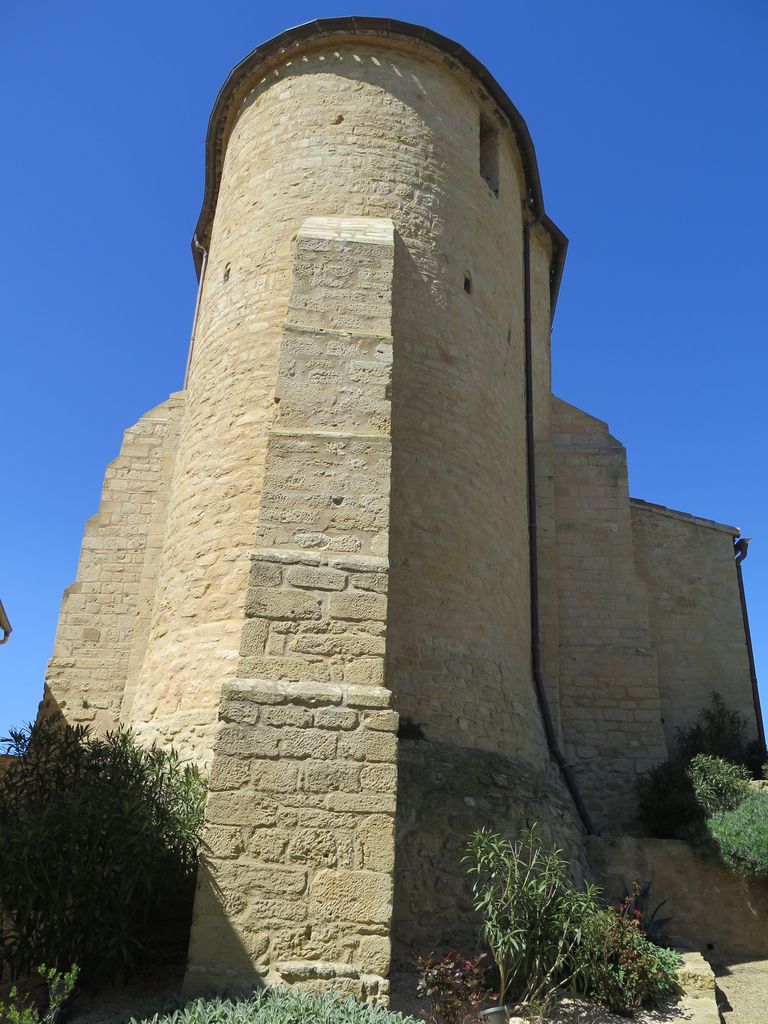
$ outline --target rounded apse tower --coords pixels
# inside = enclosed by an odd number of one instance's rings
[[[189,988],[274,981],[341,987],[367,999],[386,999],[392,929],[401,949],[418,937],[419,921],[455,932],[457,900],[464,899],[460,845],[479,817],[509,821],[545,799],[561,842],[578,845],[579,825],[552,771],[532,678],[526,413],[535,408],[534,432],[549,430],[549,322],[566,242],[544,213],[533,150],[524,121],[491,76],[464,49],[424,29],[395,22],[353,18],[314,22],[261,46],[233,71],[217,100],[208,129],[206,195],[195,238],[201,293],[147,647],[127,713],[140,735],[169,741],[211,766],[207,855],[202,869],[190,950]],[[444,766],[463,781],[439,806],[433,792]],[[532,324],[531,395],[526,396],[525,308]],[[489,803],[483,795],[492,772],[499,787]]]
[[[432,736],[462,744],[538,756],[544,746],[530,677],[523,316],[523,218],[538,220],[532,231],[536,385],[544,396],[536,411],[545,418],[549,399],[548,334],[551,298],[564,252],[564,239],[543,213],[534,154],[524,122],[490,75],[460,47],[425,30],[393,22],[357,18],[312,23],[261,46],[232,72],[216,103],[209,127],[205,202],[196,233],[196,254],[205,253],[204,277],[146,653],[125,711],[141,734],[173,742],[202,761],[209,760],[222,683],[244,673],[239,663],[250,561],[257,541],[271,427],[284,418],[279,383],[282,336],[287,321],[302,322],[289,308],[298,273],[297,238],[307,217],[391,220],[393,251],[389,332],[393,340],[392,381],[378,382],[392,415],[377,418],[375,428],[391,434],[392,450],[383,539],[375,550],[337,532],[335,540],[301,524],[309,515],[283,494],[282,522],[297,526],[269,544],[323,555],[355,552],[390,556],[384,680],[397,697],[399,710]],[[305,374],[319,408],[339,408],[338,370],[323,352]],[[283,660],[246,667],[245,675],[291,677],[290,653],[274,640],[268,648]],[[316,663],[321,680],[344,680],[346,655]],[[328,494],[327,511],[341,521],[352,514],[351,496]],[[348,359],[361,384],[370,382],[371,372],[351,349]],[[343,303],[346,278],[342,275],[322,282]]]

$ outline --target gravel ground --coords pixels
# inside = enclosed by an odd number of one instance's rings
[[[627,1024],[627,1018],[618,1016],[583,1000],[565,999],[559,1003],[556,1011],[552,1011],[547,1019],[552,1024]],[[411,1015],[418,1020],[423,1019],[423,1015],[429,1005],[428,1001],[418,999],[415,992],[415,975],[411,973],[399,973],[392,976],[391,1009]],[[634,1018],[635,1024],[682,1024],[687,1021],[693,1021],[693,1015],[685,1006],[675,1004],[665,1009],[653,1012],[645,1012]],[[530,1024],[520,1018],[511,1018],[510,1024]],[[756,1018],[748,1024],[757,1024],[762,1018]]]
[[[712,962],[718,990],[718,1004],[724,1024],[764,1024],[768,1019],[768,961],[719,962]]]

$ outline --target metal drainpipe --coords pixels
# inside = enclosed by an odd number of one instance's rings
[[[556,763],[588,835],[594,834],[592,823],[570,768],[558,744],[544,685],[541,668],[541,654],[538,579],[538,547],[535,472],[535,451],[533,405],[532,328],[530,237],[531,228],[540,220],[541,214],[537,213],[532,219],[525,221],[523,232],[525,371],[527,483],[528,495],[531,651],[532,671],[538,703],[550,754]]]
[[[742,614],[747,649],[754,708],[759,741],[761,745],[762,754],[765,758],[766,750],[766,739],[757,679],[745,592],[741,563],[746,556],[746,548],[743,554],[735,559],[735,563],[738,583]],[[734,538],[734,545],[738,543],[738,538]]]
[[[203,285],[208,259],[208,251],[198,242],[196,234],[192,242],[196,249],[202,253],[201,267],[200,272],[189,347],[184,379],[184,390],[188,386],[190,370],[193,356],[193,352]]]

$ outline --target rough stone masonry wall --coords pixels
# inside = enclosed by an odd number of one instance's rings
[[[303,683],[242,681],[225,685],[206,813],[206,852],[199,879],[186,985],[188,991],[249,989],[264,984],[291,984],[315,990],[326,985],[368,1001],[387,1001],[390,952],[397,717],[389,708],[390,693],[381,687]]]
[[[274,422],[270,429],[261,510],[242,635],[240,674],[251,679],[225,686],[214,750],[204,858],[193,920],[187,989],[242,988],[261,981],[338,989],[372,1001],[386,1001],[394,861],[397,715],[390,708],[391,693],[382,687],[386,626],[390,459],[389,411],[392,353],[390,330],[394,243],[392,222],[365,218],[309,218],[298,234],[291,298],[281,347]]]
[[[616,902],[623,896],[623,884],[651,882],[653,904],[664,902],[663,915],[672,917],[664,930],[676,944],[703,951],[714,959],[765,959],[768,955],[768,932],[765,925],[768,914],[768,883],[765,879],[740,874],[717,862],[716,857],[701,856],[688,842],[606,835],[589,837],[586,842],[587,855],[596,880],[604,889],[607,898]]]
[[[471,833],[485,826],[512,838],[536,823],[545,842],[565,851],[574,880],[580,882],[590,874],[584,854],[583,833],[571,800],[554,765],[536,766],[518,757],[401,737],[398,746],[398,787],[396,833],[396,865],[393,928],[393,956],[395,965],[410,970],[410,954],[453,949],[470,951],[478,947],[480,917],[473,911],[470,880],[463,859]]]
[[[281,55],[243,90],[241,104],[229,125],[169,517],[148,648],[137,689],[132,720],[147,739],[163,738],[205,762],[210,755],[220,685],[235,676],[250,555],[256,530],[281,343],[288,304],[295,236],[303,219],[314,214],[392,218],[397,229],[394,315],[399,357],[393,384],[395,452],[393,466],[390,613],[392,623],[391,682],[405,714],[421,722],[432,735],[490,749],[498,745],[537,760],[545,755],[530,678],[523,397],[522,216],[525,188],[514,137],[472,75],[425,44],[371,37],[323,39]],[[499,187],[496,195],[479,172],[480,111],[499,124]]]
[[[657,657],[662,719],[668,746],[674,748],[677,729],[692,722],[709,702],[712,691],[718,691],[730,707],[741,712],[747,720],[747,736],[755,739],[757,732],[748,658],[732,541],[738,530],[640,502],[632,502],[631,512],[636,566],[647,587],[652,641]]]
[[[115,727],[120,716],[133,648],[142,643],[137,621],[145,594],[152,589],[152,566],[163,535],[171,470],[175,454],[184,394],[179,392],[149,412],[125,433],[119,456],[106,470],[99,511],[86,525],[76,580],[64,593],[53,654],[47,670],[45,696],[51,711],[59,710],[70,723],[89,723],[96,732]]]
[[[565,751],[597,828],[632,826],[635,803],[632,796],[634,778],[666,757],[655,654],[652,648],[646,592],[635,568],[625,448],[609,434],[606,424],[554,398],[552,439],[554,453],[557,524],[560,660],[560,703]]]

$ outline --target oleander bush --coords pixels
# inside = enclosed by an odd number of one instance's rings
[[[332,993],[317,996],[291,989],[258,990],[248,997],[236,1000],[221,998],[200,998],[171,1013],[154,1016],[143,1021],[131,1020],[130,1024],[416,1024],[413,1018],[378,1007],[358,1003],[353,998],[342,999]]]
[[[139,747],[131,732],[121,730],[93,739],[86,727],[66,725],[61,719],[43,717],[29,729],[13,732],[3,745],[16,758],[0,781],[0,975],[29,976],[40,962],[63,968],[77,962],[85,980],[96,975],[112,975],[157,952],[156,936],[173,937],[168,921],[179,927],[178,942],[187,937],[205,795],[204,783],[196,767],[181,764],[175,751]]]
[[[622,1014],[632,1015],[640,1008],[654,1008],[677,991],[677,968],[681,959],[672,951],[649,942],[641,927],[642,912],[623,903],[619,910],[602,905],[597,887],[578,888],[567,876],[567,864],[560,851],[544,845],[535,825],[513,842],[485,828],[471,835],[469,843],[468,870],[473,879],[474,905],[482,917],[481,933],[499,970],[499,1002],[510,1001],[517,1009],[545,1011],[559,988],[573,991]]]

